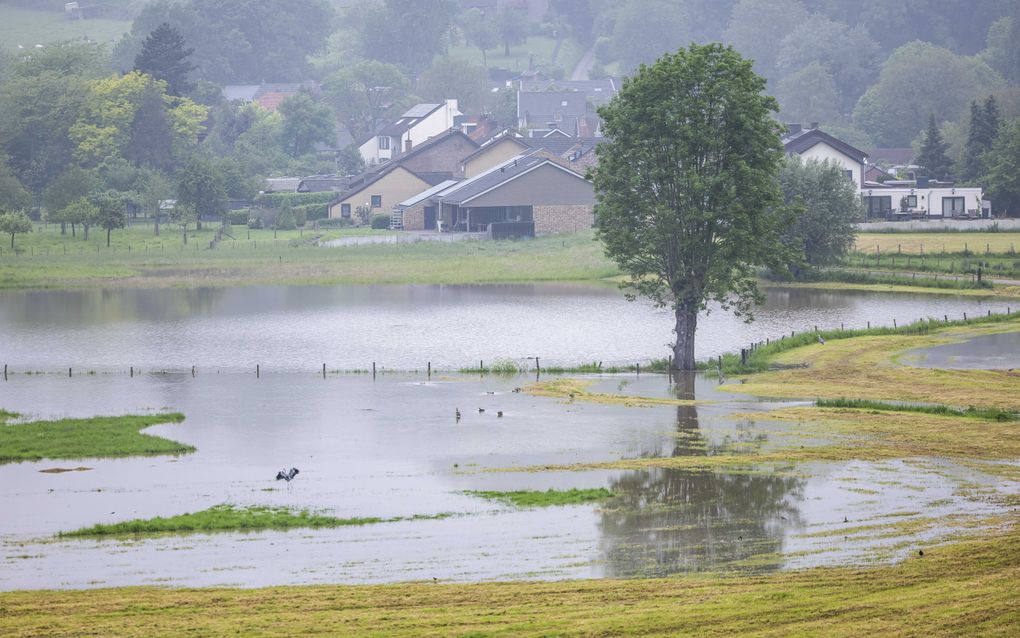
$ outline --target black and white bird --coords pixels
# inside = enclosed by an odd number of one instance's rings
[[[826,343],[824,339],[821,335],[818,335],[818,342],[823,345]]]
[[[289,469],[284,468],[279,471],[276,476],[276,480],[284,480],[288,483],[292,480],[299,474],[299,470],[293,467]]]

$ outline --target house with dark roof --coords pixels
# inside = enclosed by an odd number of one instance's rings
[[[371,134],[357,141],[358,148],[366,164],[370,166],[388,162],[405,153],[427,140],[453,128],[457,117],[461,115],[456,99],[447,99],[441,104],[418,104],[407,111],[395,120],[384,124]]]
[[[562,92],[569,91],[581,93],[585,96],[586,100],[596,107],[606,104],[618,93],[622,82],[617,78],[603,78],[601,79],[579,80],[558,80],[554,79],[534,80],[525,80],[521,82],[520,90],[526,92]]]
[[[573,232],[593,227],[594,222],[594,186],[579,173],[568,168],[541,149],[530,149],[477,175],[433,192],[432,196],[415,198],[405,202],[404,228],[424,230],[427,217],[426,207],[431,207],[440,231],[492,232],[494,224],[528,225],[534,234]],[[415,207],[421,207],[423,214],[419,217],[406,212]],[[422,220],[422,228],[416,228],[418,218]]]
[[[534,92],[518,91],[517,99],[518,128],[530,131],[531,136],[540,137],[545,134],[558,129],[572,136],[577,136],[582,126],[580,121],[588,115],[588,107],[585,94],[575,91],[554,91]]]
[[[842,167],[848,177],[859,189],[863,187],[866,168],[867,154],[845,142],[819,129],[817,124],[813,124],[808,128],[804,128],[799,124],[790,124],[786,135],[782,139],[785,151],[789,155],[796,155],[804,160],[831,161]]]

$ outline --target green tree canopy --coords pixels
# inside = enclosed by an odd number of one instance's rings
[[[812,122],[829,123],[841,121],[840,96],[835,80],[827,67],[816,61],[781,79],[777,86],[776,96],[781,105],[783,118],[789,122]]]
[[[777,263],[783,252],[780,234],[786,222],[777,179],[783,156],[779,127],[771,115],[779,109],[775,99],[764,95],[765,81],[753,72],[751,63],[730,48],[715,44],[683,49],[639,70],[612,101],[598,111],[604,120],[607,141],[597,148],[599,163],[593,172],[597,203],[597,233],[609,255],[629,276],[631,289],[674,311],[677,337],[673,349],[675,367],[694,370],[694,338],[699,314],[712,299],[744,316],[760,298],[755,281],[756,267]]]
[[[970,118],[967,141],[964,150],[962,165],[961,177],[965,180],[973,182],[984,176],[986,167],[986,155],[992,148],[994,141],[998,134],[1000,116],[995,97],[990,95],[981,106],[975,101],[971,102]]]
[[[496,29],[500,40],[504,46],[504,52],[506,56],[510,56],[510,47],[523,43],[527,37],[530,29],[530,25],[526,14],[521,10],[506,6],[496,17]]]
[[[996,210],[1005,211],[1011,216],[1020,216],[1020,117],[1003,125],[988,157],[987,188]]]
[[[149,75],[154,78],[166,82],[167,94],[175,96],[185,96],[194,89],[194,85],[188,78],[190,72],[197,68],[186,59],[194,52],[194,48],[186,48],[184,40],[178,31],[167,22],[163,22],[147,36],[142,45],[141,50],[135,59],[134,70]]]
[[[12,250],[15,248],[15,235],[31,232],[32,228],[32,223],[28,216],[22,211],[9,211],[5,212],[0,212],[0,233],[10,234],[10,246]]]
[[[608,36],[608,53],[611,58],[617,60],[625,71],[635,69],[641,64],[652,63],[664,53],[686,45],[691,39],[690,25],[691,16],[685,5],[679,5],[669,0],[634,0],[614,6],[611,15],[611,29]]]
[[[335,116],[328,106],[319,102],[306,92],[300,92],[287,98],[280,104],[279,111],[283,118],[282,140],[286,150],[291,156],[296,157],[311,152],[315,143],[320,142],[332,145],[336,142]]]
[[[365,58],[395,65],[411,73],[417,72],[430,66],[435,56],[445,49],[459,9],[456,0],[385,0],[380,4],[364,4],[358,7],[356,18],[361,21],[361,51]]]
[[[461,17],[461,28],[467,43],[478,48],[483,53],[483,64],[487,69],[487,51],[495,47],[499,42],[499,35],[494,22],[486,17],[479,9],[473,8],[464,12]]]
[[[426,101],[439,103],[448,98],[457,98],[460,110],[466,113],[477,113],[481,111],[488,96],[488,77],[485,69],[457,58],[437,58],[435,63],[420,76],[417,93]]]
[[[846,178],[843,167],[834,163],[813,161],[804,162],[798,157],[787,158],[779,177],[785,203],[799,209],[792,225],[784,232],[784,240],[789,248],[787,267],[796,279],[806,269],[831,265],[839,262],[853,248],[856,232],[855,223],[864,218],[859,191],[854,182]]]
[[[20,210],[28,208],[31,204],[31,195],[23,186],[17,178],[11,171],[4,156],[0,154],[0,209],[13,210]]]
[[[859,128],[869,131],[881,146],[908,146],[913,138],[926,127],[929,115],[934,114],[938,123],[954,120],[963,113],[974,95],[986,93],[988,88],[1002,82],[996,73],[980,60],[962,57],[926,42],[915,41],[896,50],[884,63],[878,81],[861,98],[854,110],[854,122]]]
[[[334,73],[327,77],[323,84],[324,91],[340,120],[356,139],[373,131],[381,120],[391,113],[391,105],[407,95],[409,82],[399,68],[393,65],[375,61],[364,61]]]
[[[213,216],[222,214],[226,207],[226,191],[222,176],[213,164],[206,158],[199,155],[194,155],[185,163],[177,173],[177,208],[193,211],[197,219],[204,215]]]
[[[772,78],[776,76],[776,64],[785,38],[799,25],[808,20],[808,13],[801,0],[741,0],[734,8],[727,28],[723,35],[724,41],[734,46],[740,53],[754,62],[755,70],[766,77]],[[767,25],[767,35],[762,29]]]
[[[917,164],[925,170],[925,175],[937,179],[941,179],[951,174],[952,163],[947,154],[949,146],[943,139],[934,115],[930,115],[929,124],[925,134],[920,153],[917,158]]]
[[[108,190],[97,194],[91,198],[96,209],[93,219],[95,224],[106,230],[106,245],[110,247],[111,230],[122,228],[126,225],[125,214],[125,199],[118,191]]]

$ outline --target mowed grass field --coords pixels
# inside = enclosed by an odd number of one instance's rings
[[[43,44],[85,37],[101,43],[113,43],[130,30],[131,21],[105,19],[69,20],[60,12],[35,10],[0,4],[0,47],[12,52],[17,51],[19,44],[27,50],[37,44]]]
[[[546,36],[530,36],[524,43],[510,47],[510,54],[506,55],[502,44],[486,51],[485,58],[478,47],[462,44],[450,48],[449,55],[482,67],[487,60],[489,68],[501,68],[513,71],[526,71],[532,62],[537,66],[547,66],[552,64],[552,56],[557,42],[554,38]],[[584,47],[574,40],[569,38],[563,41],[557,56],[556,65],[564,69],[568,77],[585,52]]]
[[[225,240],[210,250],[214,230],[191,231],[185,246],[179,232],[165,227],[160,237],[154,237],[150,226],[113,231],[113,246],[106,248],[104,231],[93,229],[88,242],[59,233],[59,227],[51,227],[17,237],[18,256],[11,255],[8,243],[0,257],[0,288],[60,288],[126,286],[172,287],[177,286],[271,284],[508,283],[546,281],[595,281],[620,274],[589,231],[572,235],[547,237],[526,241],[483,241],[429,242],[332,247],[313,246],[315,232],[283,231],[273,240],[273,230],[251,231],[250,240],[247,227],[233,227],[234,240]],[[356,229],[324,232],[324,238],[370,232]]]
[[[993,254],[1007,254],[1020,250],[1020,232],[992,232],[957,233],[860,233],[857,237],[855,250],[868,254],[879,252],[883,254],[894,254],[898,252],[914,255],[944,253],[961,253],[966,250],[981,255],[987,251]]]

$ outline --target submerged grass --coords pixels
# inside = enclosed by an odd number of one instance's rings
[[[601,501],[612,497],[614,493],[604,488],[580,489],[536,491],[465,491],[466,494],[488,499],[501,501],[519,507],[542,507],[581,504]]]
[[[0,464],[4,463],[50,459],[68,459],[190,453],[196,451],[194,447],[164,438],[142,433],[139,431],[152,425],[183,422],[185,416],[179,413],[163,413],[147,415],[103,416],[89,418],[34,421],[25,423],[8,424],[17,414],[0,411]]]
[[[523,388],[524,392],[534,396],[563,399],[570,401],[582,401],[605,404],[616,404],[631,407],[647,407],[661,405],[697,405],[696,401],[688,400],[633,396],[605,393],[593,393],[588,388],[595,382],[591,379],[557,378],[534,383]]]
[[[340,518],[316,514],[307,510],[295,511],[288,508],[260,506],[239,507],[225,503],[199,512],[166,517],[157,517],[150,519],[138,519],[112,524],[99,524],[73,531],[57,533],[60,538],[95,538],[99,537],[199,532],[281,530],[300,528],[329,528],[345,526],[356,526],[379,523],[386,520],[378,517]]]
[[[923,558],[910,548],[912,557],[897,565],[867,568],[821,568],[748,576],[682,576],[665,579],[457,584],[411,583],[391,585],[282,587],[266,589],[191,589],[125,588],[82,591],[0,592],[0,635],[62,638],[84,634],[122,637],[199,635],[406,636],[676,636],[680,635],[717,636],[1012,636],[1020,620],[1020,529],[1013,527],[997,537],[965,540],[949,546],[924,546]]]
[[[951,416],[968,417],[986,420],[999,421],[1014,421],[1020,419],[1020,415],[995,408],[977,408],[973,406],[966,409],[956,408],[944,405],[916,405],[892,403],[862,399],[841,399],[821,399],[815,402],[817,407],[830,408],[843,408],[860,410],[902,412],[914,412],[944,416]]]

